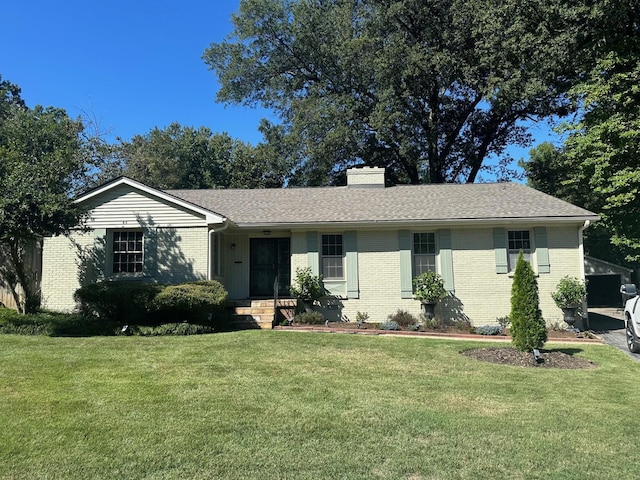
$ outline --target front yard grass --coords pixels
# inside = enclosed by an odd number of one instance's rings
[[[460,349],[487,346],[483,343],[411,338],[254,331],[188,337],[119,337],[59,338],[0,335],[0,478],[15,479],[59,478],[142,478],[157,479],[180,478],[410,479],[483,478],[558,478],[567,479],[636,478],[640,450],[636,414],[640,397],[640,364],[608,346],[547,344],[545,348],[559,348],[596,362],[598,369],[560,370],[513,367],[479,362],[459,354]]]

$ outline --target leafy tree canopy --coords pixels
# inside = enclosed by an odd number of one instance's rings
[[[33,272],[29,268],[29,261],[34,244],[43,236],[61,234],[78,225],[82,213],[72,201],[72,195],[82,181],[90,175],[82,142],[83,124],[70,118],[62,109],[37,106],[32,109],[26,107],[20,96],[20,88],[7,82],[2,82],[0,77],[0,281],[11,289],[17,302],[23,311],[33,310],[39,304]],[[18,283],[25,290],[25,298],[20,298],[17,292]]]
[[[602,41],[594,47],[598,58],[594,68],[571,91],[572,99],[582,107],[576,122],[564,126],[568,135],[564,145],[558,148],[543,145],[532,151],[529,161],[523,164],[531,185],[601,214],[602,222],[586,230],[585,245],[589,253],[600,258],[616,262],[636,262],[640,260],[640,7],[637,1],[619,0],[610,5],[608,23],[602,26]]]
[[[279,154],[274,147],[262,144],[255,147],[232,138],[225,133],[212,133],[210,129],[203,127],[198,128],[184,127],[176,122],[163,129],[155,128],[145,135],[135,135],[130,142],[123,142],[121,146],[121,154],[124,160],[124,174],[156,188],[166,189],[231,188],[262,188],[283,186],[287,176],[286,157]],[[274,136],[277,131],[265,124],[263,132]]]
[[[565,94],[577,74],[581,48],[589,39],[590,26],[600,11],[591,9],[593,2],[576,1],[418,0],[241,0],[239,12],[233,16],[234,31],[226,41],[212,44],[204,53],[204,61],[217,73],[221,86],[217,99],[230,103],[262,106],[273,109],[280,117],[291,146],[297,148],[297,162],[292,184],[329,184],[350,165],[363,164],[386,167],[391,182],[473,182],[481,171],[492,169],[484,162],[491,154],[503,158],[496,175],[507,174],[511,159],[505,155],[505,147],[512,144],[527,145],[531,139],[520,122],[566,112],[570,104]]]

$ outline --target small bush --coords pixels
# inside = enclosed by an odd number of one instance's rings
[[[498,325],[504,330],[508,328],[510,324],[510,320],[509,316],[505,316],[501,317],[497,317],[496,322],[497,320]]]
[[[394,322],[400,327],[406,328],[414,324],[418,323],[418,319],[413,315],[407,311],[399,309],[394,313],[388,315],[387,319],[387,323]]]
[[[79,305],[80,312],[86,316],[94,316],[107,321],[111,321],[121,324],[135,324],[146,323],[149,319],[149,313],[152,309],[154,297],[165,287],[160,285],[133,281],[106,281],[87,285],[77,289],[73,297]]]
[[[176,320],[204,321],[208,316],[222,313],[227,296],[227,292],[219,281],[212,280],[210,281],[201,281],[167,286],[157,294],[153,301],[152,307],[163,319]]]
[[[497,325],[481,325],[483,326],[479,326],[475,327],[475,333],[476,333],[480,335],[499,335],[501,334],[503,330],[501,326]]]
[[[437,317],[430,318],[423,314],[421,314],[420,319],[425,328],[432,329],[439,329],[443,327],[444,326],[441,320]]]
[[[418,324],[413,324],[411,325],[410,325],[406,328],[410,331],[418,331],[420,329],[420,325]]]
[[[358,311],[356,315],[356,322],[359,323],[366,323],[369,319],[370,318],[368,313],[366,312],[362,312]]]
[[[157,326],[137,326],[132,328],[131,331],[134,335],[145,336],[166,336],[170,335],[177,336],[195,335],[213,333],[214,329],[212,326],[182,322],[180,323],[168,323]]]
[[[294,323],[315,325],[324,323],[324,318],[321,313],[313,311],[311,312],[305,312],[297,314],[294,318]]]
[[[388,321],[380,324],[378,328],[382,330],[389,330],[391,331],[400,330],[400,328],[399,324],[395,321]]]

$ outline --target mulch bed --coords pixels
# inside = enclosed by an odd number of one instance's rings
[[[530,352],[521,352],[510,346],[503,347],[489,347],[464,350],[459,353],[477,360],[499,364],[526,367],[566,369],[580,369],[595,368],[597,365],[585,359],[573,355],[577,350],[572,348],[540,349],[538,359]],[[502,341],[507,342],[511,340],[507,329],[502,335],[481,335],[473,334],[455,327],[445,327],[437,329],[428,329],[422,328],[418,331],[410,331],[404,330],[396,331],[378,330],[373,324],[365,323],[359,327],[356,322],[331,322],[327,325],[294,325],[290,327],[274,327],[278,329],[289,329],[324,332],[373,334],[410,335],[492,341]],[[600,339],[588,335],[559,330],[548,330],[548,341],[571,342],[600,343]]]
[[[461,354],[477,360],[499,364],[526,367],[567,369],[580,369],[595,368],[597,365],[590,361],[573,355],[570,349],[540,350],[540,355],[537,361],[532,352],[522,352],[512,347],[504,347],[502,348],[481,348],[465,350],[461,351]]]

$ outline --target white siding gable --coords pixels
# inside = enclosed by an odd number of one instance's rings
[[[195,227],[206,226],[211,223],[220,224],[224,223],[224,218],[218,215],[201,212],[197,207],[192,209],[178,203],[183,201],[174,202],[165,195],[155,195],[151,192],[138,189],[126,182],[105,190],[98,195],[79,201],[89,208],[89,217],[86,225],[91,228],[134,228],[142,226],[167,227]]]

